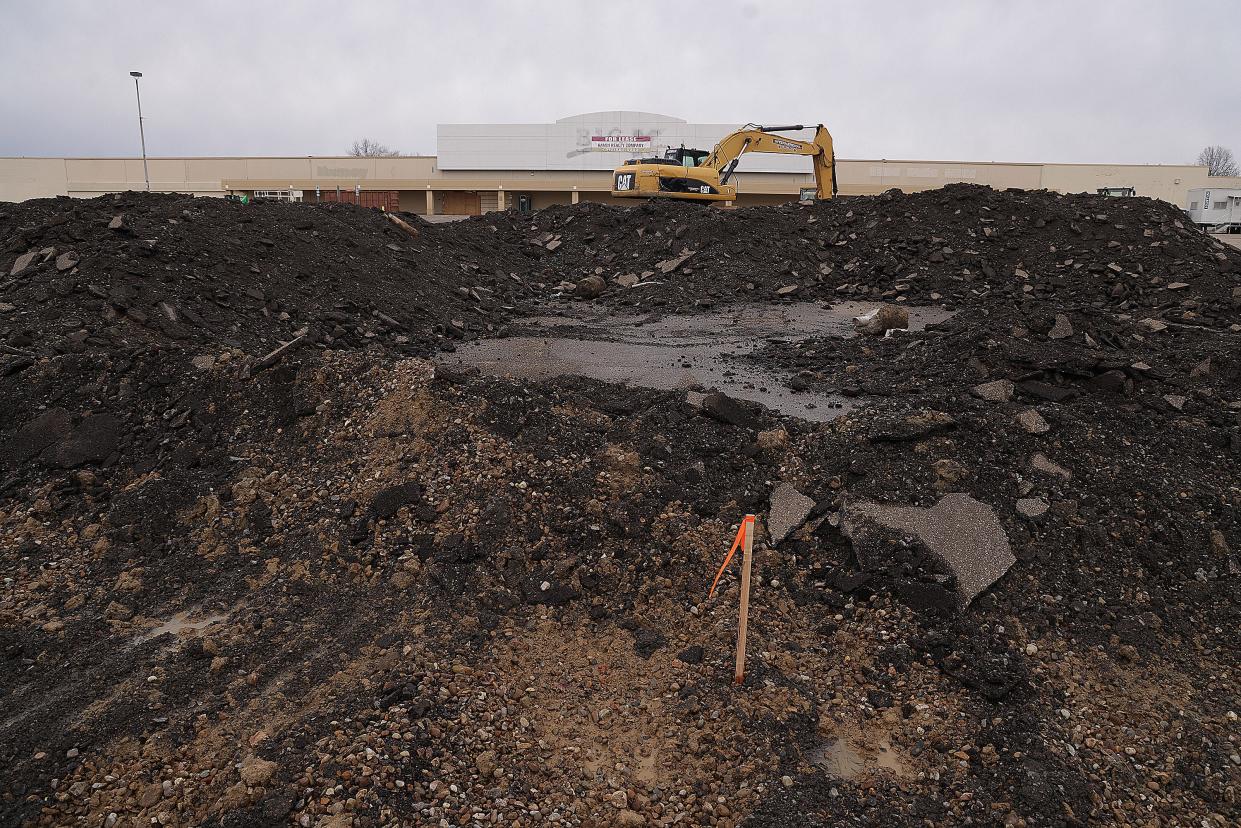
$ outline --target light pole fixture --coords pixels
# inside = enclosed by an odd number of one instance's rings
[[[130,76],[134,78],[137,101],[139,123],[142,154],[144,169],[144,177],[146,185],[146,190],[150,192],[150,183],[145,146],[145,142],[142,111],[138,79],[142,77],[142,72],[138,71],[130,71]]]

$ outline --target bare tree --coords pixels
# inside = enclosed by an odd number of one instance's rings
[[[351,157],[400,157],[401,153],[383,144],[368,138],[363,138],[354,141],[348,153]]]
[[[1240,174],[1237,164],[1230,149],[1217,145],[1212,145],[1203,149],[1197,159],[1196,164],[1208,166],[1208,175],[1213,176],[1236,176]]]

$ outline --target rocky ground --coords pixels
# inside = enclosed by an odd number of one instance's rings
[[[664,204],[625,209],[588,205],[430,226],[406,216],[416,236],[369,210],[138,195],[0,205],[0,763],[0,823],[19,825],[578,825],[582,826],[1101,825],[1229,826],[1238,823],[1241,551],[1241,255],[1186,226],[1174,208],[1151,201],[951,187],[940,191],[731,212]],[[627,388],[571,377],[529,382],[438,365],[434,355],[521,328],[517,319],[592,304],[594,312],[693,313],[737,302],[843,301],[947,305],[957,314],[920,332],[770,341],[743,358],[793,389],[838,391],[857,406],[832,422],[814,424],[721,396]],[[1013,561],[991,586],[962,607],[972,573],[944,565],[943,538],[896,530],[875,541],[853,529],[859,503],[922,507],[969,502],[986,511]],[[759,515],[746,683],[732,684],[738,589],[735,566],[708,600],[714,571],[745,512]]]

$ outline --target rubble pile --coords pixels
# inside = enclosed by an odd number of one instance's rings
[[[17,825],[192,826],[568,825],[683,826],[1233,824],[1241,775],[1241,641],[1241,257],[1184,225],[1175,209],[1152,201],[952,187],[940,191],[726,212],[685,205],[581,206],[429,226],[405,215],[416,237],[372,210],[139,195],[0,205],[0,793],[0,822]],[[811,423],[708,388],[657,391],[568,376],[525,381],[448,366],[435,355],[522,330],[526,316],[690,313],[737,303],[776,304],[859,301],[887,321],[870,332],[768,340],[736,360],[799,393],[826,390],[853,403],[835,420]],[[710,582],[744,514],[758,514],[746,683],[733,685],[738,586],[735,566],[708,600]],[[916,330],[892,323],[917,304],[947,304],[956,315]]]
[[[506,278],[495,280],[502,290],[473,287],[469,277],[480,265],[464,260],[461,247],[413,236],[375,211],[324,204],[315,208],[283,203],[244,205],[219,199],[131,193],[88,200],[50,199],[0,207],[0,247],[6,258],[0,280],[10,312],[0,314],[0,327],[12,347],[39,354],[108,350],[159,343],[189,347],[229,345],[256,354],[302,336],[326,349],[357,349],[426,356],[441,342],[486,333],[492,314],[503,300]]]
[[[859,299],[986,306],[997,311],[1050,300],[1062,308],[1092,314],[1113,311],[1158,324],[1178,323],[1223,327],[1238,323],[1237,258],[1233,249],[1198,232],[1173,205],[1146,199],[1113,199],[1032,191],[998,191],[971,185],[954,185],[909,195],[894,191],[878,197],[727,211],[656,202],[631,209],[585,205],[547,209],[531,217],[497,212],[469,222],[454,234],[529,257],[535,280],[573,292],[583,278],[598,276],[605,286],[604,301],[681,310],[745,298],[782,301]]]

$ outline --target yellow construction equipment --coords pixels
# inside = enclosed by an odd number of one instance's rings
[[[669,147],[664,158],[631,159],[614,171],[612,195],[616,197],[639,198],[667,198],[697,201],[730,201],[736,199],[736,187],[728,183],[743,154],[755,152],[811,156],[817,188],[815,195],[818,199],[830,199],[836,195],[835,164],[832,139],[827,129],[819,123],[813,141],[804,141],[774,133],[805,129],[802,125],[768,127],[750,124],[724,137],[711,151]]]

